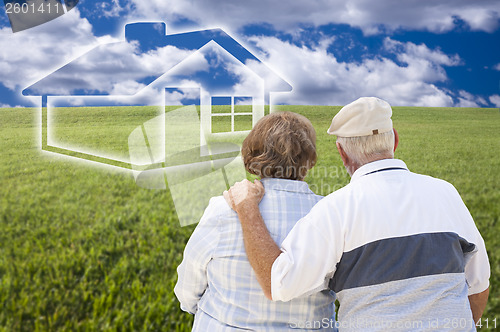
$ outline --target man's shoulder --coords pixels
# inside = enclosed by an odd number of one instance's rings
[[[343,205],[350,195],[350,192],[353,190],[349,184],[323,197],[318,197],[320,198],[312,208],[310,212],[317,213],[325,217],[332,211],[337,209],[336,208]]]
[[[457,192],[455,187],[449,182],[443,179],[438,178],[428,175],[410,172],[411,176],[412,176],[416,179],[414,181],[423,185],[433,186],[438,188],[442,188],[444,190],[452,191],[453,193]]]
[[[352,191],[356,189],[357,182],[356,183],[351,182],[340,188],[334,191],[323,198],[322,201],[329,202],[327,201],[337,200],[343,197],[345,197],[349,196]]]
[[[404,175],[408,177],[412,183],[422,187],[432,188],[434,190],[440,190],[452,194],[458,194],[458,192],[454,186],[449,182],[445,180],[428,175],[411,172],[405,172]],[[358,197],[359,191],[366,192],[366,182],[362,180],[358,180],[349,183],[343,187],[335,191],[324,197],[324,199],[319,203],[328,204],[333,204],[336,202],[342,202],[345,198],[347,200],[353,196]],[[370,178],[366,178],[367,182]]]

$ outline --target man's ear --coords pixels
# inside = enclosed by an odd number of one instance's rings
[[[336,141],[336,146],[339,153],[343,162],[344,166],[347,166],[348,164],[349,159],[347,155],[340,144],[337,142]]]
[[[394,136],[395,140],[394,147],[394,152],[395,152],[398,146],[399,142],[399,136],[396,130],[396,129],[393,128]]]

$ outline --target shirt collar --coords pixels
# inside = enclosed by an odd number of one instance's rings
[[[363,176],[373,172],[388,168],[402,168],[408,170],[407,166],[402,160],[394,159],[384,159],[382,160],[375,161],[364,165],[357,169],[352,176],[351,182],[356,180]]]
[[[261,181],[266,191],[269,190],[273,190],[293,192],[301,193],[314,194],[309,188],[308,184],[304,181],[284,179],[274,178],[263,178]]]

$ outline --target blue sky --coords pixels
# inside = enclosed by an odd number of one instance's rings
[[[500,107],[500,2],[496,0],[455,0],[433,1],[427,0],[385,1],[357,0],[352,1],[334,0],[281,2],[260,0],[223,2],[214,0],[195,1],[133,0],[92,1],[80,0],[77,6],[66,14],[42,25],[13,34],[5,9],[0,15],[0,107],[32,106],[34,100],[21,96],[22,90],[98,45],[124,40],[124,25],[131,22],[148,21],[164,21],[167,25],[167,34],[172,34],[220,27],[294,87],[291,92],[280,94],[278,102],[289,104],[328,105],[342,105],[362,96],[379,96],[394,105],[414,106]]]

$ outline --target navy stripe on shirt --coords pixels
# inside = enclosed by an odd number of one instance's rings
[[[456,233],[448,232],[428,233],[378,240],[344,253],[337,267],[334,277],[330,280],[329,288],[336,292],[352,288],[381,284],[387,282],[423,276],[450,273],[463,273],[466,261],[464,256],[474,251],[475,245],[460,237]]]

